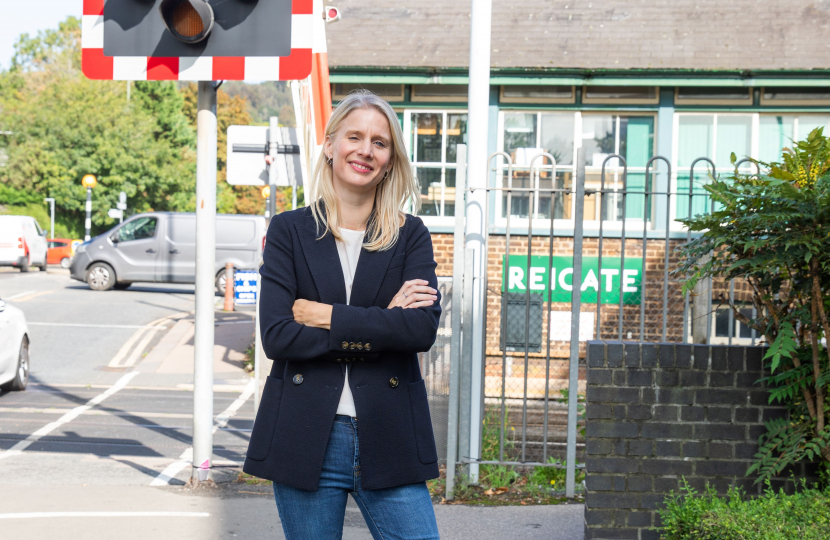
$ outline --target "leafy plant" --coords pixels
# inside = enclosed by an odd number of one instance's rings
[[[807,489],[804,485],[798,492],[788,495],[781,491],[777,493],[768,487],[761,497],[747,500],[743,491],[733,486],[725,497],[719,497],[713,487],[707,486],[703,493],[699,493],[682,480],[680,494],[672,492],[666,500],[666,508],[658,511],[662,520],[662,537],[666,540],[789,540],[795,538],[802,540],[826,540],[830,524],[830,492]]]
[[[566,469],[567,461],[558,459],[551,456],[548,459],[548,463],[556,465],[559,467],[534,467],[533,471],[528,478],[528,482],[533,484],[547,487],[549,489],[554,489],[563,490],[566,482]],[[583,469],[576,469],[575,474],[575,483],[579,484],[584,480],[585,474]]]
[[[748,473],[759,473],[759,481],[781,473],[791,464],[802,459],[820,459],[825,468],[830,468],[830,402],[826,391],[830,377],[826,340],[830,337],[830,198],[830,142],[819,127],[791,148],[785,148],[781,162],[768,163],[752,161],[768,174],[751,175],[733,174],[724,180],[713,178],[705,188],[715,203],[714,212],[680,221],[701,235],[681,248],[682,260],[677,271],[685,275],[684,292],[690,291],[700,279],[711,277],[744,281],[752,289],[751,299],[758,316],[749,318],[730,302],[735,318],[761,334],[770,345],[765,357],[771,374],[765,378],[771,389],[770,399],[789,406],[790,418],[767,422],[767,431],[760,439],[761,449]]]

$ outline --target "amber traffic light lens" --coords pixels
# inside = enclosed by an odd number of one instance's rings
[[[193,7],[189,1],[182,1],[174,9],[172,15],[172,23],[173,27],[178,34],[187,37],[196,37],[204,31],[204,25],[201,16]]]

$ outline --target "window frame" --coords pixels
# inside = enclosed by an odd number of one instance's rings
[[[530,86],[528,85],[500,85],[499,90],[499,103],[518,104],[530,103],[537,104],[574,104],[576,101],[576,85],[571,85],[571,96],[567,98],[549,98],[527,97],[506,97],[504,91],[506,87],[515,86]],[[539,88],[542,88],[556,86],[569,86],[567,85],[540,85]]]
[[[403,128],[405,143],[413,174],[417,179],[417,169],[422,168],[435,168],[441,170],[441,200],[439,216],[425,215],[418,215],[427,226],[453,226],[455,222],[455,216],[445,216],[445,203],[447,202],[446,169],[457,170],[457,162],[446,162],[448,143],[447,117],[451,114],[468,115],[468,109],[428,108],[405,108],[403,112],[404,123]],[[412,146],[412,114],[441,114],[442,132],[441,162],[419,162],[415,160],[417,146]],[[455,204],[455,198],[450,203]]]
[[[453,96],[419,96],[416,89],[421,86],[436,86],[438,85],[422,84],[412,84],[411,89],[410,102],[439,103],[467,103],[469,98],[468,94]],[[452,86],[456,87],[458,86],[466,88],[468,87],[465,85],[440,85],[443,86]]]
[[[390,87],[390,88],[394,86],[399,87],[400,93],[393,96],[386,96],[378,94],[382,99],[388,102],[401,102],[405,100],[404,88],[404,84],[391,84],[387,85],[382,83],[367,83],[365,84],[381,85]],[[331,93],[333,101],[341,101],[346,98],[349,94],[339,94],[335,93],[336,84],[349,84],[360,85],[363,83],[331,83]]]
[[[653,118],[654,124],[654,136],[652,140],[652,156],[656,153],[657,113],[649,110],[641,111],[561,110],[543,109],[527,110],[506,108],[499,110],[497,148],[504,152],[505,114],[537,114],[537,127],[536,137],[537,147],[541,147],[541,114],[574,113],[573,153],[571,165],[556,165],[553,173],[571,172],[575,180],[578,148],[582,148],[583,120],[585,115],[608,116],[617,117],[615,149],[620,149],[619,126],[621,117],[646,116]],[[554,218],[554,229],[574,229],[575,197],[571,197],[569,208],[571,218]],[[498,227],[506,228],[506,216],[502,212],[502,205],[497,194],[494,212],[494,224]],[[505,187],[506,165],[496,165],[495,187]],[[527,229],[529,217],[511,215],[511,229],[514,227]],[[614,179],[605,186],[621,184],[617,179],[622,172],[622,167],[608,167],[607,172],[614,175]],[[622,221],[608,219],[603,221],[603,228],[622,229]],[[550,228],[550,218],[534,218],[534,226],[542,228]],[[598,228],[600,219],[583,219],[583,226],[590,228]],[[636,226],[642,223],[642,219],[627,217],[626,224]],[[535,196],[533,214],[538,213],[539,197]],[[595,215],[599,216],[599,197],[595,197]],[[529,170],[529,166],[514,166],[514,170],[519,169]],[[550,170],[550,165],[544,165],[540,170]],[[644,167],[640,171],[639,166],[634,172],[646,172]],[[586,166],[586,173],[593,168]],[[539,181],[538,176],[535,180],[535,186]]]
[[[653,97],[645,98],[594,98],[588,97],[587,89],[590,87],[602,87],[602,85],[584,85],[582,88],[582,104],[607,104],[618,105],[623,104],[646,105],[655,105],[659,104],[659,99],[660,95],[658,86],[649,86],[644,88],[651,88],[654,92]],[[613,85],[616,86],[625,87],[625,85]]]
[[[681,88],[676,86],[674,94],[674,101],[675,105],[730,105],[749,106],[753,105],[753,87],[747,87],[747,98],[736,99],[723,98],[719,99],[683,98],[679,96]]]
[[[760,100],[759,102],[761,106],[826,106],[830,105],[830,99],[769,99],[764,97],[766,87],[760,87]]]

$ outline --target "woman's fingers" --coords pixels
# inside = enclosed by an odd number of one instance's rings
[[[425,280],[416,279],[405,282],[402,286],[389,305],[388,309],[395,307],[407,308],[429,306],[437,299],[437,291],[429,286],[429,283]]]
[[[425,301],[415,302],[409,305],[403,307],[403,309],[411,309],[430,306],[435,302],[432,300],[428,300],[430,301]]]

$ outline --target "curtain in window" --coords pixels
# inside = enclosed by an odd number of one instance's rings
[[[689,190],[690,168],[693,161],[700,157],[711,157],[714,132],[714,115],[696,115],[694,116],[680,116],[678,130],[677,186],[676,213],[678,219],[685,219],[689,213],[689,201],[688,196]],[[694,179],[692,209],[693,215],[697,215],[707,210],[709,200],[703,187],[708,181],[709,165],[705,162],[698,162],[694,171]]]

